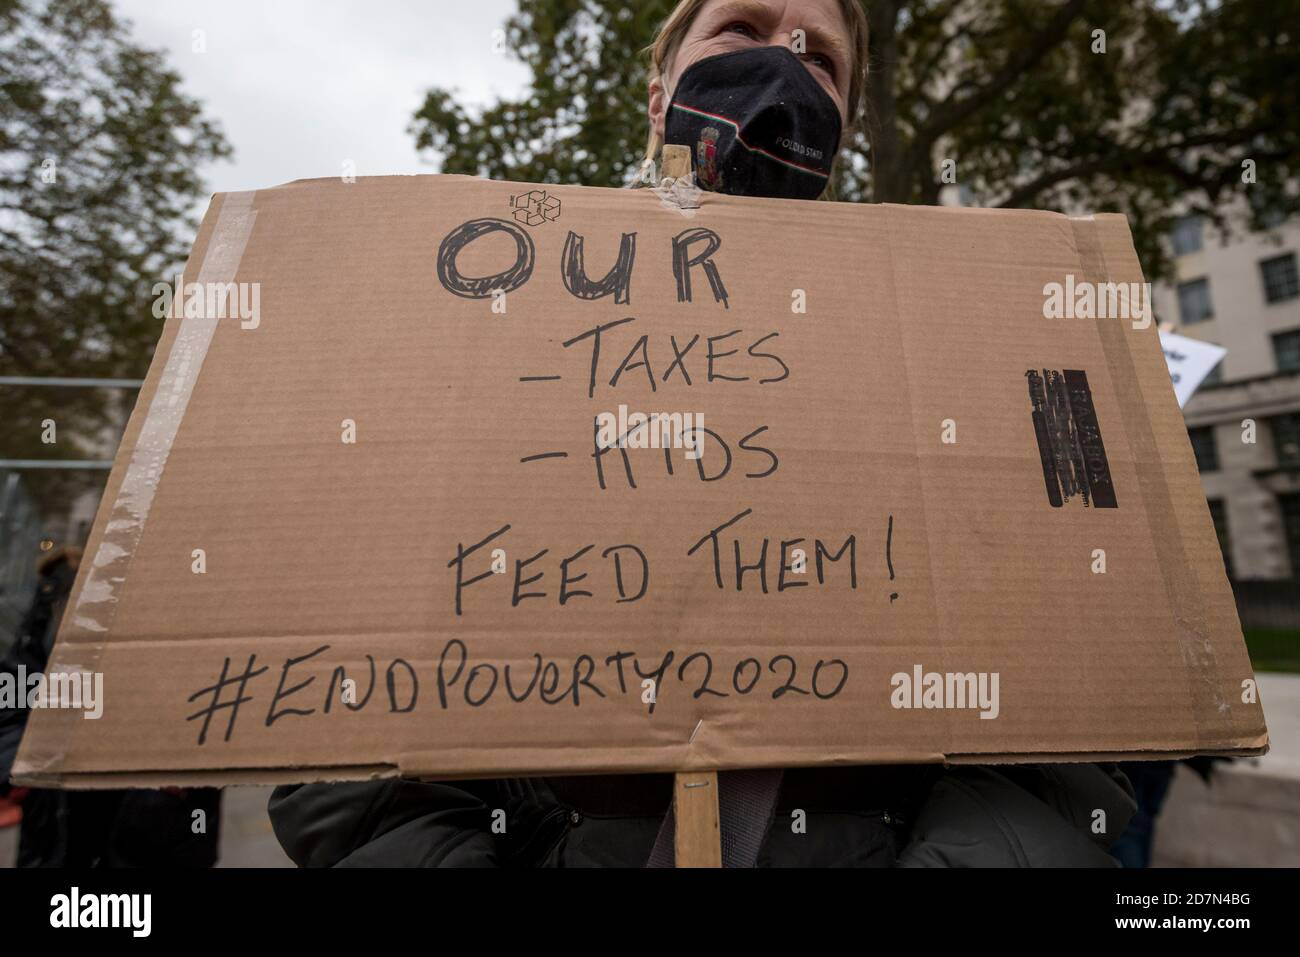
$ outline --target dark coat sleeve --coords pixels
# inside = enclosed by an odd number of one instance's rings
[[[267,808],[277,837],[288,856],[301,867],[498,867],[498,851],[491,827],[492,811],[482,794],[455,785],[424,783],[396,779],[353,783],[311,784],[275,788]]]
[[[1130,784],[1114,765],[1080,764],[1052,765],[952,767],[937,781],[920,810],[898,864],[907,867],[1117,867],[1107,848],[1123,832],[1136,807]]]

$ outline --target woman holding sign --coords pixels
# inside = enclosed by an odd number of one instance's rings
[[[1106,848],[1122,832],[1133,810],[1132,791],[1119,771],[1088,763],[1049,766],[962,767],[888,766],[723,772],[719,777],[724,866],[1114,866]],[[709,191],[812,200],[826,196],[843,133],[854,128],[867,78],[868,21],[858,0],[683,0],[666,20],[651,48],[646,179],[653,183],[664,144],[688,148],[697,185]],[[671,774],[482,781],[442,785],[399,780],[278,788],[269,806],[276,833],[289,855],[301,865],[462,866],[642,866],[672,864]]]

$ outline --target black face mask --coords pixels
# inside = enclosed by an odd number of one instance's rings
[[[789,49],[779,46],[764,46],[707,58],[691,65],[680,77],[665,118],[665,143],[689,146],[693,154],[697,184],[704,189],[738,195],[815,199],[826,187],[841,135],[841,119],[834,101]]]

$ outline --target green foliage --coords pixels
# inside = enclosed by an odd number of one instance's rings
[[[640,55],[673,5],[669,0],[648,0],[631,4],[610,0],[522,0],[518,12],[505,26],[507,51],[529,67],[535,79],[529,95],[517,101],[503,101],[478,113],[460,104],[451,91],[432,89],[411,123],[418,147],[442,157],[441,170],[532,182],[622,186],[629,169],[639,164],[646,137],[645,108],[645,58]]]
[[[1163,277],[1169,266],[1162,240],[1182,204],[1228,227],[1253,225],[1300,210],[1294,179],[1300,146],[1300,0],[875,0],[864,4],[871,24],[871,67],[861,128],[843,144],[837,197],[853,201],[938,203],[943,160],[955,160],[956,179],[981,205],[1127,213],[1149,278]],[[451,90],[431,89],[411,125],[418,147],[439,160],[442,170],[504,179],[620,186],[639,163],[646,133],[645,48],[673,4],[667,0],[522,0],[506,27],[507,49],[533,72],[528,95],[477,111],[460,104]],[[1242,160],[1255,160],[1256,184],[1243,183]],[[1096,52],[1097,30],[1105,30],[1105,52]]]
[[[1300,673],[1300,630],[1290,629],[1246,628],[1244,634],[1252,665],[1257,672],[1269,672]]]
[[[219,130],[179,88],[180,77],[166,66],[161,54],[138,47],[104,0],[0,0],[0,375],[31,376],[143,377],[162,327],[150,312],[152,283],[166,278],[183,260],[195,228],[192,211],[203,190],[197,170],[202,163],[230,154]],[[111,398],[98,390],[0,387],[0,458],[102,458],[103,430],[112,417]],[[46,473],[29,487],[47,502],[69,493],[69,484],[88,476]],[[42,419],[57,421],[59,443],[47,446],[40,441]]]

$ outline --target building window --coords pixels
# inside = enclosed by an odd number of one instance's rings
[[[1300,370],[1300,329],[1274,334],[1272,337],[1274,354],[1278,371],[1291,371]]]
[[[1282,467],[1300,467],[1300,413],[1290,413],[1270,418],[1270,423],[1278,465]]]
[[[1177,291],[1181,322],[1186,325],[1202,322],[1213,318],[1208,279],[1201,278],[1177,284]]]
[[[1199,471],[1204,473],[1217,471],[1219,467],[1216,444],[1212,425],[1200,427],[1189,428],[1188,432]]]
[[[1175,256],[1182,256],[1197,252],[1202,249],[1203,221],[1201,216],[1194,214],[1178,218],[1175,223],[1171,235],[1173,249]]]
[[[1252,189],[1247,194],[1249,204],[1253,211],[1259,218],[1259,225],[1264,229],[1273,229],[1283,224],[1287,218],[1286,212],[1270,197],[1265,196],[1260,190]]]
[[[1287,253],[1282,255],[1263,260],[1259,263],[1263,281],[1266,302],[1272,304],[1300,297],[1300,278],[1297,273],[1297,261],[1294,253]]]
[[[1292,577],[1300,577],[1300,494],[1291,493],[1278,496],[1278,503],[1281,514],[1291,568]]]
[[[1208,505],[1216,535],[1220,546],[1227,574],[1229,578],[1233,577],[1230,542],[1224,501],[1220,499],[1208,500]]]

